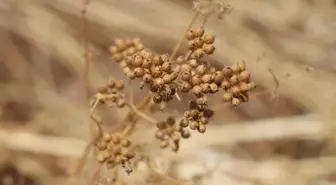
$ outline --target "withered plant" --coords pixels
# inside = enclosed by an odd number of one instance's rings
[[[160,148],[170,148],[173,152],[178,152],[181,139],[188,139],[191,135],[192,130],[201,133],[205,133],[207,125],[211,123],[211,118],[216,114],[209,104],[208,101],[212,94],[221,93],[223,102],[228,103],[235,107],[241,104],[249,101],[249,92],[256,88],[255,84],[251,79],[251,75],[248,71],[245,62],[239,62],[231,66],[225,66],[221,68],[216,67],[209,62],[209,56],[216,52],[215,35],[206,32],[205,24],[210,15],[215,12],[221,15],[230,10],[222,5],[217,9],[206,8],[205,4],[195,3],[195,13],[178,43],[171,54],[166,53],[160,54],[144,46],[139,38],[114,39],[114,43],[109,49],[111,55],[112,61],[118,63],[127,78],[131,81],[136,81],[141,83],[140,88],[144,91],[148,91],[148,96],[143,99],[140,103],[134,105],[132,92],[128,94],[124,92],[125,86],[124,82],[120,80],[112,79],[104,86],[98,89],[93,98],[93,102],[91,105],[91,117],[99,130],[92,142],[90,146],[94,146],[95,153],[98,162],[106,166],[107,170],[119,165],[125,168],[127,173],[132,172],[132,165],[131,161],[137,155],[131,141],[127,138],[129,130],[125,129],[119,133],[110,133],[104,130],[102,121],[95,118],[93,114],[97,106],[104,104],[111,108],[118,108],[129,107],[131,110],[127,116],[127,122],[137,123],[139,117],[146,119],[149,122],[156,125],[157,130],[152,136],[160,141]],[[179,94],[188,93],[194,95],[194,100],[189,101],[188,108],[180,117],[169,116],[162,120],[156,120],[149,115],[148,108],[169,103],[175,98],[180,100]],[[175,56],[183,41],[188,41],[188,51],[185,55]],[[197,18],[204,20],[201,25],[195,28],[191,28]]]

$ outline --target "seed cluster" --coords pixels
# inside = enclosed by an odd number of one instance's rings
[[[189,110],[184,113],[184,116],[181,120],[179,125],[183,127],[187,127],[188,125],[191,130],[196,130],[201,133],[204,133],[206,130],[206,126],[209,122],[209,119],[214,115],[214,111],[208,108],[208,102],[205,96],[201,96],[203,97],[199,97],[195,100],[190,101],[189,104]]]
[[[95,97],[95,99],[99,100],[100,102],[109,106],[116,106],[120,108],[125,106],[126,105],[125,100],[125,95],[123,91],[125,86],[123,82],[114,80],[111,79],[107,84],[99,88],[98,87],[98,91]]]
[[[137,52],[143,50],[144,48],[143,44],[141,43],[139,38],[135,38],[133,39],[116,39],[114,42],[115,45],[110,47],[109,49],[112,54],[112,59],[119,63],[122,62],[123,59],[128,56],[131,56]]]
[[[224,67],[222,70],[223,75],[224,73],[225,79],[224,79],[221,84],[221,88],[226,92],[223,94],[223,100],[226,102],[231,102],[232,105],[237,106],[241,104],[242,103],[248,102],[249,98],[248,92],[251,91],[256,88],[256,86],[254,82],[250,81],[250,74],[247,70],[246,72],[246,67],[244,62],[240,62],[237,64],[235,64],[230,67]]]
[[[127,77],[132,80],[135,79],[142,79],[142,84],[148,86],[151,92],[155,93],[152,100],[156,103],[159,103],[163,101],[167,102],[173,99],[176,92],[176,86],[172,83],[178,76],[179,72],[179,68],[173,68],[171,62],[169,62],[169,54],[156,55],[147,49],[140,49],[143,47],[138,47],[138,50],[132,49],[132,52],[127,52],[122,56],[124,56],[119,63]],[[123,41],[124,43],[127,41]]]
[[[157,104],[163,102],[167,102],[171,101],[176,93],[190,93],[194,95],[196,99],[189,102],[189,109],[184,114],[183,118],[177,123],[173,117],[169,117],[165,120],[157,123],[158,130],[155,134],[156,138],[161,141],[161,148],[165,148],[169,147],[174,151],[179,150],[179,142],[181,138],[186,138],[190,137],[190,130],[196,130],[201,133],[204,133],[210,118],[214,115],[214,111],[209,108],[207,97],[208,95],[217,93],[220,91],[224,91],[223,98],[224,102],[230,102],[232,105],[237,106],[249,100],[248,92],[252,91],[256,87],[255,83],[250,80],[250,74],[246,69],[245,62],[240,62],[229,67],[217,68],[204,59],[204,56],[211,55],[215,52],[216,48],[214,46],[215,36],[210,34],[205,33],[204,27],[201,27],[196,29],[192,29],[187,32],[186,39],[188,42],[188,52],[186,55],[177,57],[171,62],[168,54],[159,55],[149,50],[144,48],[139,39],[127,40],[117,39],[114,46],[110,48],[114,60],[119,63],[127,77],[132,80],[137,79],[142,79],[142,88],[146,86],[153,94],[153,103]]]
[[[120,136],[108,133],[109,132],[103,132],[100,138],[96,141],[95,145],[98,152],[97,153],[97,158],[98,162],[103,163],[105,164],[107,169],[111,169],[116,166],[119,165],[126,166],[130,164],[130,160],[135,157],[135,154],[129,149],[131,145],[131,143],[129,140],[121,138]]]
[[[179,148],[179,143],[181,138],[185,138],[185,139],[190,137],[190,135],[189,131],[184,128],[187,126],[183,126],[176,124],[175,118],[170,116],[165,121],[161,121],[156,124],[158,130],[156,131],[155,136],[155,137],[161,141],[160,146],[161,148],[165,148],[170,147],[172,151],[177,152]]]
[[[192,53],[190,57],[193,59],[199,59],[206,54],[206,55],[210,55],[214,53],[215,49],[215,48],[213,45],[215,38],[214,36],[209,34],[205,34],[205,31],[203,27],[201,27],[197,29],[192,29],[188,31],[187,35],[188,45],[188,49],[193,52]]]

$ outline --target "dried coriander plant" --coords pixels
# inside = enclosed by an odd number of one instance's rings
[[[130,172],[131,161],[135,156],[131,141],[127,139],[127,134],[123,133],[120,134],[107,132],[102,129],[102,123],[94,118],[92,114],[95,108],[99,104],[104,104],[112,108],[119,108],[128,107],[132,109],[129,115],[135,123],[134,114],[143,118],[156,125],[157,131],[153,134],[160,142],[160,148],[169,148],[176,153],[180,146],[180,140],[190,138],[192,130],[201,133],[206,133],[206,128],[214,114],[208,103],[208,98],[213,94],[222,93],[222,98],[224,103],[228,103],[236,107],[249,101],[249,92],[256,88],[255,83],[250,79],[251,75],[246,68],[245,62],[239,62],[233,65],[220,68],[214,66],[206,58],[216,52],[215,41],[215,36],[206,32],[204,24],[208,17],[214,10],[197,1],[194,8],[196,12],[194,19],[183,36],[183,39],[188,42],[188,52],[184,55],[175,57],[175,54],[181,44],[179,42],[171,55],[166,53],[160,54],[145,47],[141,42],[139,38],[116,39],[113,45],[109,48],[114,62],[118,63],[125,75],[130,81],[135,80],[141,80],[141,90],[148,90],[150,101],[146,101],[148,105],[157,105],[169,103],[181,93],[188,93],[194,95],[194,100],[189,101],[188,110],[185,111],[180,118],[169,116],[163,120],[155,120],[140,110],[147,106],[141,106],[133,105],[132,101],[128,100],[124,92],[124,82],[111,79],[108,84],[98,89],[94,97],[94,102],[92,105],[91,116],[96,123],[100,131],[93,143],[96,151],[97,160],[109,169],[119,165],[125,168],[129,174]],[[191,29],[191,26],[198,15],[203,15],[204,19],[203,23],[199,28]],[[221,8],[215,10],[221,15],[226,9],[222,5]]]

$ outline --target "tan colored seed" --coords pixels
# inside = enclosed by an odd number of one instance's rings
[[[120,144],[121,144],[121,146],[125,147],[129,147],[131,144],[130,140],[125,139],[123,140],[122,140]]]
[[[247,83],[243,82],[242,81],[239,85],[239,88],[241,92],[244,92],[249,90],[249,87]]]
[[[110,133],[106,132],[104,132],[103,135],[103,139],[107,142],[111,141],[112,139],[112,135]]]
[[[228,82],[230,81],[225,80],[223,82],[222,80],[221,87],[223,90],[228,90],[231,86],[232,85]]]
[[[206,132],[206,128],[205,125],[201,124],[200,123],[197,129],[200,133],[205,133]]]
[[[168,147],[169,146],[169,142],[165,140],[163,141],[161,141],[160,145],[160,149],[161,147],[163,149]]]
[[[181,92],[182,92],[186,93],[190,91],[192,87],[188,82],[184,81],[182,81],[181,84]]]
[[[203,27],[201,27],[195,30],[195,35],[198,37],[202,37],[204,35],[205,31]]]
[[[199,75],[195,75],[191,77],[190,81],[191,85],[196,86],[194,85],[198,85],[202,82],[200,76]]]
[[[153,79],[152,75],[148,74],[145,74],[143,77],[143,81],[148,84],[152,82],[153,80]]]
[[[210,83],[212,78],[211,79],[211,74],[206,74],[202,76],[201,79],[203,83]]]
[[[189,30],[187,33],[187,37],[186,35],[187,40],[191,40],[195,38],[196,37],[196,33],[192,30]]]
[[[232,100],[232,97],[233,99],[232,93],[227,92],[223,94],[223,100],[224,102],[228,102]]]
[[[219,89],[217,84],[213,83],[211,83],[210,86],[211,92],[214,93],[218,92]]]
[[[208,44],[213,44],[215,40],[215,36],[208,34],[203,37],[205,43]]]
[[[214,53],[215,49],[216,48],[212,45],[204,45],[203,48],[203,52],[208,55],[210,55]]]
[[[144,59],[142,65],[143,68],[145,68],[149,69],[152,65],[152,60],[146,59]]]
[[[194,59],[199,59],[204,55],[204,51],[200,48],[198,49],[197,49],[192,53],[191,58]]]
[[[241,104],[241,101],[237,98],[233,98],[231,102],[234,106],[237,106]]]
[[[171,63],[167,61],[168,62],[164,62],[162,65],[162,70],[166,72],[170,72],[171,70]]]
[[[193,68],[197,67],[198,65],[198,63],[196,59],[192,59],[188,61],[189,65]]]
[[[243,72],[239,73],[238,78],[240,81],[248,81],[250,78],[250,73],[247,71],[241,71]]]
[[[236,94],[240,93],[240,88],[237,86],[233,86],[230,88],[230,92],[234,95],[236,95]]]
[[[195,130],[199,127],[199,123],[195,121],[193,121],[189,124],[190,128],[190,129]]]
[[[233,85],[237,84],[239,81],[237,75],[233,75],[229,80],[230,84]]]
[[[195,70],[196,74],[200,75],[204,75],[206,73],[207,69],[206,65],[202,64],[203,65],[199,65]]]
[[[256,84],[254,82],[250,82],[249,84],[248,82],[248,88],[250,91],[255,89],[256,88]]]
[[[133,59],[132,65],[136,67],[141,67],[143,62],[143,57],[140,55],[135,55],[134,54]]]
[[[144,69],[140,67],[136,67],[134,70],[134,73],[137,78],[143,77],[145,73]]]

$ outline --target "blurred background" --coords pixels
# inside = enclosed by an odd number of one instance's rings
[[[95,184],[130,184],[231,185],[324,185],[336,183],[335,113],[336,107],[336,0],[222,0],[232,6],[232,11],[220,19],[213,15],[206,24],[206,31],[216,35],[216,52],[209,60],[217,66],[230,65],[244,60],[258,87],[253,93],[250,101],[237,108],[218,104],[220,96],[213,96],[210,102],[216,107],[216,113],[205,134],[193,134],[191,138],[181,143],[181,150],[176,154],[169,151],[162,151],[154,140],[154,126],[144,120],[138,121],[145,125],[132,133],[133,142],[142,148],[142,153],[157,165],[154,170],[146,162],[138,161],[129,177],[123,171],[116,176],[115,171],[103,171]],[[71,176],[90,138],[89,104],[86,98],[83,76],[85,72],[85,52],[89,59],[90,65],[88,85],[91,95],[111,77],[121,80],[126,79],[120,68],[110,57],[109,48],[114,39],[139,37],[145,46],[158,53],[171,53],[192,17],[192,0],[0,0],[0,185],[87,184],[95,170],[96,164],[92,156],[79,179]],[[123,120],[129,109],[101,109],[100,114],[109,129],[113,130],[123,125]],[[150,115],[158,119],[168,115],[181,115],[185,109],[177,100],[166,106],[166,111]],[[133,82],[126,85],[126,90],[133,89],[136,102],[148,93],[139,89],[141,83]],[[185,42],[177,54],[184,54],[187,50]],[[190,97],[180,96],[185,106]],[[197,20],[193,28],[200,25],[201,21]]]

